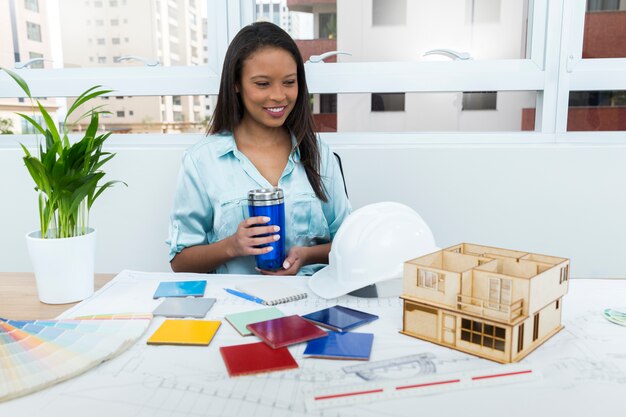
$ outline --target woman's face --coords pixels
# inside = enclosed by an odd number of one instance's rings
[[[286,119],[293,109],[298,95],[297,70],[296,63],[290,53],[283,49],[272,47],[265,47],[251,54],[243,63],[240,81],[237,88],[244,106],[244,118],[266,127],[279,127],[283,125]]]

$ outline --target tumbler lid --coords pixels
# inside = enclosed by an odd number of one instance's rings
[[[283,189],[275,187],[277,188],[270,188],[251,190],[248,193],[248,201],[267,201],[278,200],[283,199]]]

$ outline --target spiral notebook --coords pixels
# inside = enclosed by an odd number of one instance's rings
[[[302,299],[307,297],[307,291],[290,285],[282,281],[272,280],[265,280],[261,279],[237,285],[236,289],[247,294],[258,298],[262,300],[264,305],[274,305]]]

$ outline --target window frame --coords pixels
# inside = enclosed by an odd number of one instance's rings
[[[509,60],[418,62],[363,62],[311,63],[305,65],[310,94],[375,93],[405,92],[537,91],[535,132],[488,132],[482,133],[404,132],[384,133],[342,132],[320,134],[332,145],[387,145],[391,143],[411,146],[418,144],[500,144],[504,143],[535,144],[626,144],[625,131],[605,132],[567,132],[569,91],[605,90],[626,90],[626,58],[582,59],[582,44],[586,6],[585,0],[529,0],[528,31],[529,59]],[[215,32],[210,45],[206,45],[210,53],[207,65],[182,67],[62,68],[43,69],[19,71],[29,83],[34,95],[50,97],[73,97],[94,85],[101,84],[116,91],[115,95],[134,96],[196,95],[214,95],[218,93],[221,65],[228,45],[240,28],[255,20],[255,0],[202,0],[207,2],[208,27]],[[4,74],[0,79],[0,97],[25,97],[22,91]]]

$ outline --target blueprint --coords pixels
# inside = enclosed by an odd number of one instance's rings
[[[356,400],[348,406],[314,410],[305,408],[305,395],[318,387],[350,386],[377,380],[405,379],[431,375],[452,374],[479,369],[502,369],[502,365],[400,334],[402,323],[402,301],[397,298],[366,299],[347,296],[330,300],[320,299],[310,292],[308,298],[277,306],[285,314],[304,314],[339,304],[378,315],[380,319],[361,327],[357,331],[375,333],[370,363],[383,364],[362,370],[358,367],[367,362],[302,358],[305,343],[288,348],[301,368],[293,370],[233,378],[229,378],[219,352],[219,347],[258,341],[254,336],[243,337],[223,319],[225,314],[261,308],[258,304],[230,295],[223,290],[251,277],[183,274],[151,273],[124,271],[94,295],[66,312],[62,317],[109,313],[150,312],[161,302],[151,297],[161,280],[208,279],[205,296],[218,299],[205,318],[211,320],[224,320],[210,346],[147,346],[145,341],[164,319],[157,316],[143,337],[128,351],[81,376],[28,396],[0,404],[0,416],[101,416],[132,417],[253,416],[414,416],[419,414],[456,415],[474,408],[481,416],[520,415],[566,415],[573,416],[606,415],[622,406],[621,400],[626,389],[626,328],[609,322],[601,315],[604,308],[624,309],[626,305],[626,280],[571,280],[569,294],[563,299],[563,323],[566,327],[521,362],[541,375],[540,379],[525,383],[493,386],[390,401],[360,402]],[[280,278],[306,289],[306,278]]]

